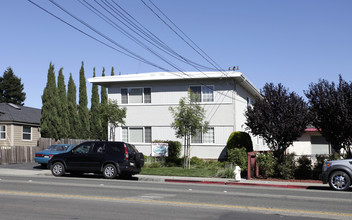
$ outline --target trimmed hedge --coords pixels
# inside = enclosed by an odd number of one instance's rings
[[[228,139],[226,147],[227,150],[232,149],[245,147],[247,152],[252,152],[253,150],[253,146],[251,138],[248,133],[244,132],[232,132]]]

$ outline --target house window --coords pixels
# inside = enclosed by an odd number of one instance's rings
[[[191,143],[215,143],[215,139],[214,128],[209,128],[206,133],[202,132],[197,133],[195,136],[192,136]]]
[[[0,128],[0,140],[6,140],[6,125],[1,125]]]
[[[203,143],[214,143],[214,138],[215,140],[214,135],[214,128],[209,128],[206,133],[203,134]]]
[[[122,130],[122,139],[124,142],[139,143],[150,143],[152,142],[151,127],[123,127]]]
[[[121,89],[121,103],[124,104],[128,104],[128,89]]]
[[[128,142],[128,128],[127,127],[123,127],[122,130],[122,141],[127,142]]]
[[[130,104],[147,103],[151,103],[151,88],[122,88],[121,91],[121,103],[124,104]]]
[[[23,140],[29,140],[33,139],[31,137],[31,127],[29,126],[23,126],[22,139]]]
[[[190,86],[190,90],[195,94],[196,94],[195,100],[191,100],[193,101],[200,102],[213,102],[214,100],[214,96],[213,94],[214,90],[214,86],[210,85],[206,85],[202,86]]]

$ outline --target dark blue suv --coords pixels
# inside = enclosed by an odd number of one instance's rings
[[[137,150],[134,145],[123,142],[95,141],[89,141],[80,144],[70,151],[61,154],[55,155],[49,160],[48,165],[54,176],[61,176],[68,172],[72,174],[79,175],[85,173],[102,173],[105,178],[111,179],[116,177],[117,175],[125,177],[131,177],[132,175],[140,173],[141,169],[144,164],[144,155]]]

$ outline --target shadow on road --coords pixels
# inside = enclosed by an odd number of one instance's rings
[[[327,185],[325,186],[310,186],[306,189],[311,190],[315,190],[330,191],[335,191],[332,189]],[[347,190],[343,192],[350,192],[350,193],[352,192],[352,188],[350,188]]]

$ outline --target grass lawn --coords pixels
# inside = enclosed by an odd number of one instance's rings
[[[147,168],[143,167],[141,173],[139,174],[150,175],[170,176],[178,176],[197,177],[214,177],[217,171],[214,167],[213,169],[199,168],[184,169],[181,167],[169,167],[151,168]]]

